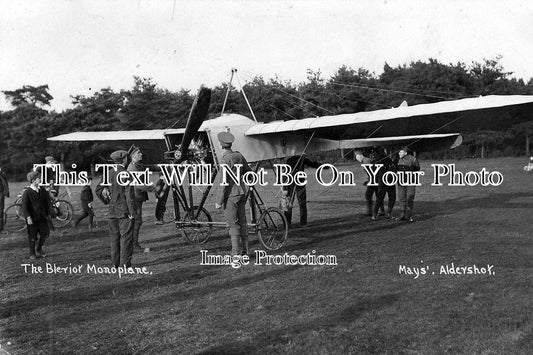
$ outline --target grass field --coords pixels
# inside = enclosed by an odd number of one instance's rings
[[[200,266],[200,249],[208,249],[210,253],[224,254],[230,251],[230,240],[220,228],[206,245],[188,245],[171,223],[155,227],[153,197],[144,207],[145,218],[140,240],[151,252],[134,255],[134,266],[145,266],[151,274],[147,275],[60,274],[26,274],[20,264],[29,263],[25,234],[2,235],[0,241],[0,347],[12,354],[252,354],[343,354],[531,354],[533,347],[533,244],[531,219],[533,215],[533,174],[521,170],[527,159],[503,159],[448,161],[462,171],[497,170],[504,175],[503,185],[496,187],[431,187],[430,161],[420,161],[426,173],[415,199],[415,224],[383,220],[373,222],[363,215],[364,173],[355,165],[343,165],[339,169],[357,171],[357,187],[322,187],[311,176],[308,191],[310,227],[291,229],[287,245],[279,252],[300,255],[312,252],[337,256],[338,266],[247,265],[237,269],[227,266]],[[110,260],[104,206],[98,201],[96,206],[101,228],[89,232],[84,223],[80,229],[53,233],[45,246],[48,257],[33,262],[35,266],[51,263],[58,266],[83,265],[110,266]],[[493,275],[444,275],[439,270],[452,264],[457,267],[492,267]],[[277,189],[269,185],[261,191],[269,205],[277,205]],[[425,269],[427,274],[418,276],[400,273],[400,266]],[[211,198],[208,207],[216,221],[223,221],[221,213],[213,210]],[[255,235],[251,235],[252,249],[261,249]],[[22,184],[13,184],[12,191],[21,190]],[[293,218],[297,223],[299,215],[296,207]]]

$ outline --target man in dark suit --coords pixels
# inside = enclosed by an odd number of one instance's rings
[[[373,158],[373,164],[379,164],[384,165],[379,170],[376,176],[378,184],[378,187],[376,195],[376,203],[372,215],[372,220],[375,221],[378,219],[378,213],[380,209],[383,209],[385,195],[388,195],[388,206],[385,215],[387,219],[392,218],[392,211],[394,207],[396,199],[396,187],[387,185],[383,179],[385,173],[389,171],[396,171],[395,165],[390,157],[387,156],[383,148],[379,147],[375,151]]]
[[[29,259],[34,259],[46,256],[42,248],[50,233],[49,221],[53,214],[54,214],[49,194],[44,187],[40,186],[41,180],[39,171],[33,171],[27,174],[27,178],[30,186],[24,190],[22,197],[21,213],[26,222],[29,242],[30,254]]]
[[[110,156],[114,163],[118,165],[117,171],[110,169],[110,180],[111,186],[107,187],[99,184],[96,189],[96,194],[103,200],[109,201],[109,224],[111,255],[112,262],[115,267],[123,266],[127,267],[131,267],[131,260],[133,252],[133,237],[132,233],[134,213],[134,208],[133,206],[134,194],[132,186],[121,186],[117,180],[117,175],[126,171],[125,167],[128,159],[128,153],[123,150],[119,150],[112,153]]]
[[[215,207],[218,209],[224,207],[224,215],[229,228],[229,232],[232,244],[232,255],[244,255],[249,253],[247,224],[245,211],[247,188],[242,181],[238,185],[230,178],[227,186],[222,186],[218,191]],[[235,165],[242,164],[241,175],[251,170],[246,160],[242,154],[231,149],[233,143],[235,139],[231,133],[227,132],[221,132],[217,136],[223,150],[222,157],[219,161],[221,165],[224,164],[235,173],[236,169]]]
[[[294,200],[294,196],[295,194],[298,201],[300,212],[300,227],[307,227],[307,209],[306,186],[298,186],[294,183],[284,188],[284,189],[292,204]],[[291,174],[294,178],[295,174],[300,171],[304,171],[305,167],[317,168],[320,167],[320,163],[307,159],[303,153],[302,155],[293,156],[287,159],[286,164],[291,167]],[[292,215],[292,208],[289,208],[289,210],[284,212],[289,226],[291,225]]]

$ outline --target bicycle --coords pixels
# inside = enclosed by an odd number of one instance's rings
[[[53,189],[50,193],[51,203],[56,216],[52,220],[52,224],[54,228],[64,228],[70,223],[73,218],[73,207],[71,203],[63,199],[67,195],[67,191],[57,197],[53,196]],[[26,222],[21,213],[22,201],[22,193],[16,196],[17,198],[14,203],[6,208],[4,212],[4,230],[11,232],[19,232],[26,229]]]
[[[254,186],[251,186],[248,191],[246,199],[249,203],[251,210],[251,223],[247,223],[252,233],[256,233],[262,245],[269,250],[277,250],[281,248],[287,240],[288,232],[288,224],[285,216],[282,210],[276,207],[266,207]],[[214,226],[225,227],[227,226],[226,222],[214,222],[208,211],[203,207],[206,201],[212,186],[208,186],[203,193],[201,201],[199,205],[194,205],[192,201],[192,188],[189,184],[189,198],[188,198],[182,185],[173,185],[172,188],[175,203],[178,203],[183,209],[186,215],[179,221],[175,221],[176,226],[180,231],[183,237],[191,244],[202,244],[206,242],[211,235]]]

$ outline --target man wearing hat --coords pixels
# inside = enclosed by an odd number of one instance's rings
[[[383,178],[386,172],[391,171],[396,171],[396,167],[392,160],[387,155],[382,147],[378,147],[373,154],[373,160],[374,164],[381,164],[382,166],[378,171],[376,177],[378,184],[376,195],[376,203],[372,212],[372,220],[376,222],[380,210],[384,209],[384,201],[385,195],[388,195],[388,206],[385,215],[387,219],[392,218],[392,211],[394,207],[396,199],[396,188],[394,185],[390,186],[386,184]]]
[[[134,249],[139,251],[144,249],[139,243],[139,236],[140,228],[142,224],[142,211],[143,203],[148,200],[148,188],[144,186],[136,186],[133,188],[134,192],[134,199],[133,203],[134,213],[133,236],[133,245]],[[135,147],[131,150],[130,155],[131,161],[127,169],[129,171],[143,171],[145,170],[144,166],[141,162],[143,157],[142,152],[139,147]]]
[[[401,213],[399,220],[413,222],[412,215],[412,211],[414,203],[415,193],[415,186],[403,186],[398,181],[397,188],[397,192]],[[413,155],[409,155],[409,147],[402,147],[399,152],[399,159],[397,165],[397,172],[408,171],[419,171],[420,169],[419,162]]]
[[[50,184],[49,189],[50,190],[53,197],[57,197],[59,192],[59,187],[54,184],[56,183],[55,176],[55,172],[53,168],[51,167],[55,164],[57,164],[57,160],[52,156],[46,156],[45,158],[45,162],[46,168],[45,166],[48,181],[43,182],[49,184]]]
[[[283,187],[283,191],[288,197],[292,204],[295,194],[298,201],[300,213],[300,227],[307,227],[307,207],[306,186],[298,186],[293,182],[291,185]],[[291,174],[293,177],[299,172],[304,171],[306,166],[317,169],[321,164],[305,157],[305,153],[290,157],[286,160],[286,164],[290,166],[291,170]],[[292,217],[292,207],[285,211],[284,213],[288,223],[291,227]]]
[[[24,190],[22,197],[21,214],[26,220],[30,251],[30,259],[42,258],[46,256],[42,248],[46,238],[50,235],[50,230],[48,221],[52,217],[53,213],[50,197],[48,193],[44,187],[40,186],[41,180],[39,171],[33,171],[27,174],[27,179],[30,184],[30,186]]]
[[[243,255],[249,253],[248,242],[248,234],[245,208],[246,202],[247,188],[242,181],[238,185],[230,178],[227,186],[221,186],[218,192],[215,207],[218,209],[224,207],[224,215],[229,228],[232,246],[232,255]],[[237,170],[236,165],[241,164],[241,175],[251,170],[246,160],[242,154],[236,151],[234,152],[231,148],[235,138],[230,132],[220,132],[217,136],[223,150],[222,157],[219,164],[224,164],[235,173]]]
[[[121,186],[117,180],[117,175],[126,170],[124,166],[127,164],[128,156],[128,152],[124,150],[119,150],[112,153],[110,156],[114,163],[118,164],[117,171],[110,169],[110,180],[111,186],[107,187],[99,184],[96,189],[97,196],[104,196],[106,201],[109,201],[109,229],[110,237],[111,257],[114,267],[122,266],[131,267],[131,260],[133,252],[133,238],[132,234],[134,209],[133,205],[134,194],[132,186]],[[109,187],[108,196],[104,191]]]

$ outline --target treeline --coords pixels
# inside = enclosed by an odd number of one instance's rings
[[[323,78],[321,72],[309,70],[306,82],[298,83],[277,79],[249,78],[244,90],[258,121],[288,120],[373,110],[398,106],[405,100],[411,105],[492,94],[507,95],[533,95],[533,78],[527,83],[512,77],[510,72],[506,72],[499,62],[501,58],[497,58],[467,65],[463,63],[444,64],[430,58],[427,63],[420,61],[392,68],[385,63],[382,73],[378,75],[362,68],[356,69],[343,65],[329,78]],[[116,92],[110,88],[102,89],[91,96],[76,95],[72,97],[73,108],[60,112],[47,110],[52,99],[47,85],[37,86],[27,86],[11,91],[2,91],[13,107],[11,111],[0,112],[0,166],[11,175],[19,175],[29,170],[34,162],[42,162],[45,155],[54,155],[68,165],[75,161],[80,169],[87,169],[91,164],[104,160],[111,148],[107,145],[88,143],[77,144],[49,142],[46,137],[77,131],[129,130],[184,127],[195,93],[183,89],[178,92],[173,92],[160,88],[151,79],[135,77],[132,89]],[[503,131],[481,131],[464,135],[464,145],[455,151],[438,153],[433,157],[458,157],[514,155],[529,154],[529,137],[533,125],[529,122]],[[209,116],[216,116],[221,113],[227,89],[227,82],[213,88]],[[247,105],[240,92],[232,90],[227,100],[225,111],[250,115]]]

